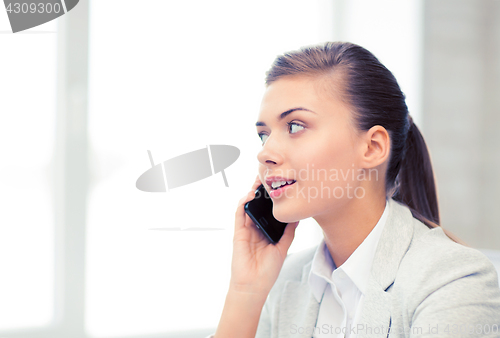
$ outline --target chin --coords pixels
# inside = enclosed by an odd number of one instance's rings
[[[300,220],[303,218],[299,218],[295,215],[288,213],[276,213],[273,209],[273,216],[279,221],[285,223],[292,223]]]

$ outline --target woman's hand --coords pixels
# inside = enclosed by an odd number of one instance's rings
[[[258,175],[250,192],[239,201],[235,216],[235,227],[233,241],[233,254],[232,261],[230,289],[239,292],[250,293],[266,297],[276,280],[278,276],[290,246],[293,240],[296,228],[299,222],[290,223],[286,226],[285,231],[279,242],[275,244],[270,243],[263,233],[256,226],[244,210],[244,205],[255,197],[255,191],[262,184]]]

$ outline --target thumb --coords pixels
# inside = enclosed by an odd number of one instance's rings
[[[296,221],[298,222],[289,223],[286,227],[283,235],[279,241],[276,245],[280,248],[280,251],[285,252],[287,252],[289,248],[290,247],[295,235],[295,230],[297,227],[300,221]]]

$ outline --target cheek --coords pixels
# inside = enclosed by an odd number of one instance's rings
[[[321,169],[337,168],[341,165],[346,162],[346,151],[341,147],[334,145],[323,143],[318,143],[318,146],[317,146],[305,153],[303,160],[303,164],[309,163],[309,169],[314,163],[314,168]]]
[[[352,181],[351,175],[354,170],[354,163],[351,153],[340,147],[328,147],[315,148],[314,152],[310,152],[305,156],[303,158],[300,164],[300,171],[302,171],[302,177],[307,178],[300,181],[305,186],[320,186],[320,185],[333,187],[338,186],[342,186]]]
[[[262,184],[264,182],[266,174],[267,169],[261,164],[259,164],[258,170],[259,178]]]

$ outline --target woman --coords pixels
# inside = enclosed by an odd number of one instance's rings
[[[497,274],[489,260],[478,251],[463,245],[440,227],[436,189],[429,154],[421,134],[409,115],[404,96],[392,74],[368,50],[350,43],[328,43],[279,56],[267,74],[267,85],[256,129],[264,144],[259,154],[259,174],[250,192],[240,200],[236,213],[230,286],[215,337],[381,337],[430,336],[435,337],[484,336],[487,331],[500,333],[500,294]],[[262,183],[273,199],[273,214],[278,220],[288,223],[283,236],[276,245],[270,244],[244,212],[244,204],[254,198],[254,192]],[[324,240],[315,248],[287,256],[299,220],[313,217],[323,230]]]

